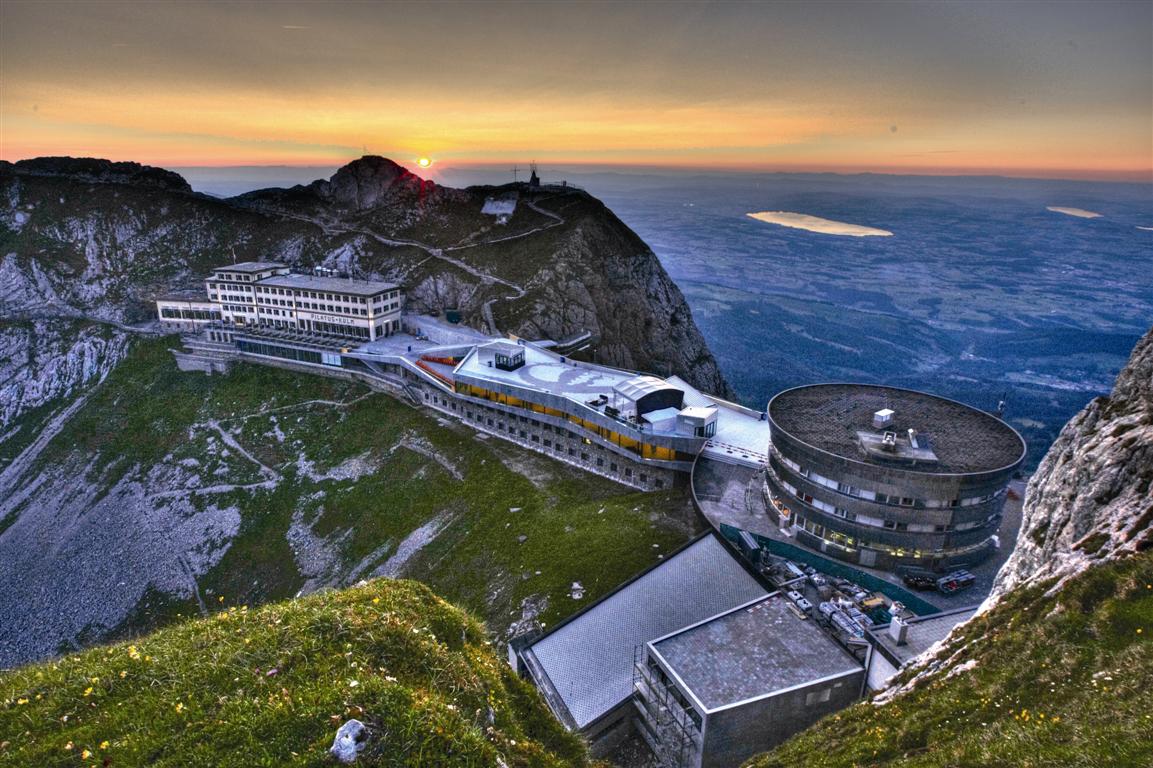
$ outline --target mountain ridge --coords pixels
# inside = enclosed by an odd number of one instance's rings
[[[412,311],[433,314],[456,308],[469,325],[492,332],[560,339],[588,330],[594,335],[593,356],[601,363],[683,377],[699,388],[727,398],[732,394],[696,325],[684,297],[649,248],[602,203],[579,189],[517,185],[455,189],[428,182],[384,158],[370,156],[349,163],[327,179],[287,189],[270,188],[223,200],[193,192],[178,174],[135,164],[86,159],[41,158],[0,166],[0,268],[7,284],[0,292],[0,318],[66,314],[116,322],[138,322],[151,316],[150,300],[171,290],[202,291],[200,280],[212,267],[234,260],[281,260],[298,267],[323,266],[365,277],[380,277],[404,284]],[[481,210],[492,194],[517,198],[516,211],[504,225]]]

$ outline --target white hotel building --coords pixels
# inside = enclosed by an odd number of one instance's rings
[[[264,327],[294,330],[307,333],[370,341],[395,334],[401,327],[402,296],[400,287],[391,283],[294,274],[283,264],[268,262],[245,262],[215,269],[206,282],[207,300],[167,298],[156,301],[160,321],[188,330],[216,323],[234,327]]]

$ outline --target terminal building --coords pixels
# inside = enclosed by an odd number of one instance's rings
[[[780,393],[769,402],[770,454],[764,488],[770,514],[784,531],[803,544],[838,559],[884,570],[913,565],[937,570],[975,564],[994,552],[1009,480],[1022,462],[1026,447],[1020,435],[1000,419],[957,402],[919,392],[883,386],[848,384],[824,384],[794,388]]]

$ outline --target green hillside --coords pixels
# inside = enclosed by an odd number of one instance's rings
[[[956,656],[931,678],[923,678],[910,693],[880,707],[866,702],[829,717],[772,752],[749,762],[749,768],[816,768],[820,766],[900,766],[904,768],[976,768],[989,766],[1031,768],[1148,768],[1153,754],[1153,552],[1095,568],[1066,584],[1055,597],[1045,597],[1046,583],[1008,595],[995,609],[965,625]]]
[[[319,594],[258,609],[236,607],[161,630],[137,642],[108,646],[0,674],[0,766],[332,766],[327,750],[340,723],[354,716],[370,727],[372,733],[358,766],[494,766],[502,759],[508,766],[586,766],[585,748],[554,721],[538,695],[496,656],[479,621],[412,581],[376,580],[364,586]]]
[[[95,631],[80,642],[129,636],[208,609],[284,599],[323,586],[347,586],[393,562],[389,575],[418,579],[483,619],[499,642],[511,623],[533,615],[549,625],[577,610],[686,541],[694,532],[695,519],[684,490],[643,494],[470,430],[357,384],[256,365],[241,365],[226,377],[179,372],[168,350],[176,338],[133,341],[133,349],[38,457],[25,482],[38,489],[37,477],[72,481],[65,493],[41,489],[3,523],[11,528],[18,516],[45,514],[61,495],[79,498],[86,509],[126,481],[146,486],[137,512],[120,512],[107,525],[122,525],[129,536],[137,515],[186,515],[213,507],[239,510],[239,527],[219,559],[195,578],[196,592],[176,595],[150,590],[115,632]],[[582,583],[584,596],[572,597],[572,582]]]

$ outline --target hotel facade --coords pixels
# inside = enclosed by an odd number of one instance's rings
[[[215,269],[205,282],[207,298],[201,300],[173,297],[157,300],[158,319],[183,331],[217,324],[226,328],[259,327],[294,330],[305,333],[370,341],[397,333],[401,329],[402,293],[400,287],[388,282],[356,280],[292,273],[288,266],[272,262],[245,262]]]

